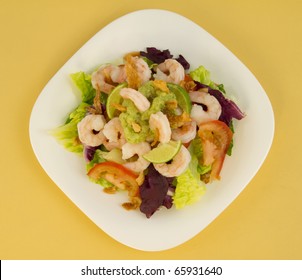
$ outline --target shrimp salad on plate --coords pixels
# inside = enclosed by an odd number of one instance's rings
[[[205,192],[207,184],[219,179],[225,156],[230,156],[233,149],[234,119],[241,120],[245,115],[234,102],[228,98],[222,84],[217,84],[211,80],[209,71],[203,66],[191,70],[189,62],[181,55],[176,58],[167,50],[160,50],[151,46],[145,50],[125,54],[121,63],[105,63],[90,73],[82,72],[71,74],[72,80],[81,92],[81,101],[77,108],[71,112],[65,123],[52,131],[52,135],[69,151],[83,155],[85,160],[87,175],[93,182],[100,184],[105,192],[109,194],[124,191],[128,196],[123,206],[126,210],[139,209],[148,219],[162,207],[180,209],[198,201]]]

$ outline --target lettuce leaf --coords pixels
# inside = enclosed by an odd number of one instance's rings
[[[201,139],[200,137],[196,137],[196,138],[192,140],[188,149],[190,151],[191,155],[195,155],[196,156],[198,161],[197,170],[200,175],[201,175],[205,174],[211,170],[212,166],[210,164],[209,166],[203,165],[200,164],[202,159],[203,153],[203,151]]]
[[[78,136],[77,124],[85,117],[86,113],[86,107],[90,105],[86,103],[82,103],[72,112],[71,112],[65,123],[65,124],[50,131],[50,134],[56,138],[59,143],[65,147],[68,151],[76,153],[82,153],[83,151],[83,146],[81,142],[79,141]]]
[[[210,72],[203,66],[199,66],[199,67],[189,73],[190,77],[194,80],[203,84],[210,86],[211,83],[213,83],[210,78]]]
[[[186,171],[176,178],[176,186],[175,193],[173,197],[173,202],[176,208],[176,209],[180,209],[186,206],[197,202],[200,198],[205,193],[206,189],[205,185],[200,179],[200,175],[198,171],[198,160],[196,156],[192,155],[191,161]]]
[[[78,72],[70,75],[71,78],[74,83],[78,88],[80,91],[82,95],[82,102],[89,103],[87,104],[92,104],[95,96],[96,92],[91,83],[91,75],[88,74],[84,72]]]
[[[206,85],[213,89],[216,89],[222,91],[224,94],[225,92],[223,84],[218,85],[211,80],[210,76],[210,72],[203,66],[199,66],[199,67],[189,73],[190,76],[193,80],[198,82],[204,85]]]
[[[227,155],[230,156],[232,155],[232,151],[234,144],[234,138],[233,136],[229,147],[227,151]],[[229,128],[230,126],[230,128],[234,135],[234,133],[235,133],[232,119],[230,122]]]
[[[191,155],[195,155],[199,161],[202,158],[203,154],[202,144],[201,139],[200,137],[197,137],[191,141],[189,146],[188,149]]]
[[[95,180],[95,183],[100,185],[105,188],[115,187],[114,186],[111,182],[110,182],[104,178],[100,177],[96,182]]]
[[[50,134],[56,138],[60,144],[62,144],[68,151],[76,153],[83,153],[83,146],[78,137],[77,125],[85,116],[87,112],[86,108],[92,104],[95,94],[95,90],[91,84],[91,76],[83,72],[78,72],[70,75],[72,80],[81,92],[82,101],[76,109],[70,113],[68,117],[65,122],[65,124],[50,131]]]

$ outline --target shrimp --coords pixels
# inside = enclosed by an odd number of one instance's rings
[[[166,115],[160,111],[154,114],[151,114],[149,121],[149,125],[151,130],[157,132],[158,132],[159,142],[164,143],[166,143],[170,141],[171,139],[171,129],[169,121]]]
[[[173,129],[172,132],[172,139],[177,141],[179,140],[183,143],[187,143],[194,139],[196,135],[196,131],[197,126],[195,121],[191,121],[186,123],[182,126],[176,129]]]
[[[130,54],[128,54],[124,57],[125,63],[126,76],[127,76],[126,80],[128,84],[129,87],[136,89],[138,89],[141,85],[150,80],[152,73],[152,72],[148,65],[143,59],[138,56],[134,56],[131,52]]]
[[[173,159],[171,163],[168,163],[154,164],[154,168],[161,174],[166,177],[174,177],[178,176],[184,172],[187,168],[191,160],[191,156],[189,151],[182,145],[180,150]]]
[[[142,157],[145,154],[151,150],[150,144],[146,142],[142,142],[135,144],[130,143],[126,142],[122,147],[122,159],[126,160],[131,158],[134,156],[138,156],[137,160],[133,161],[130,161],[123,164],[125,167],[135,172],[139,173],[143,171],[149,166],[150,162],[149,162]]]
[[[193,91],[189,93],[191,101],[199,104],[193,104],[190,116],[198,124],[211,120],[216,120],[220,117],[222,110],[221,106],[218,100],[213,96],[208,93],[199,91]],[[197,105],[200,104],[202,105]]]
[[[159,80],[163,80],[167,82],[178,84],[183,80],[185,76],[185,72],[184,68],[177,60],[173,59],[166,59],[165,61],[157,66],[156,74],[154,76],[155,79]]]
[[[104,135],[107,139],[103,143],[106,149],[110,151],[111,150],[115,148],[121,148],[126,142],[123,129],[121,122],[118,117],[112,118],[109,122],[104,125],[103,133]]]
[[[104,116],[102,115],[97,115],[91,114],[86,116],[77,124],[78,134],[80,141],[84,144],[94,147],[101,145],[105,140],[105,137],[102,131],[106,122]]]
[[[135,105],[140,112],[143,112],[149,109],[150,107],[150,103],[148,99],[141,93],[138,91],[131,88],[123,88],[120,90],[120,94],[123,98],[128,99],[130,99]]]
[[[122,83],[126,81],[126,73],[124,65],[120,65],[118,66],[110,64],[108,65],[104,65],[100,67],[97,71],[93,72],[91,77],[91,81],[93,88],[94,88],[108,94],[113,90],[116,85],[114,84]]]

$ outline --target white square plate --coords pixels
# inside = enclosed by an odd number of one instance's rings
[[[151,9],[138,11],[126,15],[114,21],[102,29],[68,60],[66,64],[58,71],[41,92],[32,110],[29,130],[32,147],[39,162],[52,180],[93,222],[114,239],[126,245],[140,250],[151,251],[165,250],[183,243],[196,235],[218,216],[239,194],[254,176],[262,164],[270,148],[274,132],[274,116],[268,97],[254,76],[231,52],[212,36],[199,26],[182,16],[168,11]],[[99,186],[90,182],[86,176],[84,160],[76,155],[65,151],[47,131],[63,124],[67,116],[80,102],[80,98],[72,84],[69,74],[79,71],[90,71],[102,63],[110,62],[120,58],[127,52],[145,50],[146,47],[155,47],[159,49],[169,49],[174,56],[182,54],[191,65],[191,70],[202,64],[211,71],[211,76],[214,81],[224,84],[226,91],[235,98],[237,103],[246,116],[243,120],[234,122],[235,130],[233,155],[226,158],[221,175],[221,180],[210,185],[206,193],[198,203],[180,210],[174,209],[157,211],[149,220],[139,211],[126,211],[120,206],[126,199],[126,193],[111,195],[105,194]]]

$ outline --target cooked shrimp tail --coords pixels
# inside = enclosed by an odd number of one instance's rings
[[[129,143],[125,143],[122,147],[122,157],[125,161],[131,158],[136,156],[138,158],[134,161],[130,161],[122,165],[137,173],[143,172],[149,165],[150,163],[142,157],[144,154],[148,153],[151,149],[150,144],[146,142],[142,142],[135,144]]]
[[[125,139],[123,127],[122,128],[121,122],[118,117],[112,119],[107,123],[105,125],[103,131],[104,136],[106,137],[106,141],[103,142],[104,145],[106,149],[110,151],[115,148],[120,148],[126,143],[126,139]]]
[[[189,151],[182,145],[180,150],[173,159],[171,163],[168,163],[154,164],[155,169],[164,176],[169,177],[175,177],[181,175],[187,168],[191,160],[191,155]]]
[[[120,94],[123,98],[131,100],[140,112],[143,112],[149,109],[150,107],[150,103],[148,99],[141,93],[138,91],[131,88],[124,88],[120,90]]]
[[[81,142],[86,145],[94,147],[97,146],[101,145],[105,141],[105,137],[102,131],[106,122],[104,116],[102,115],[98,115],[90,114],[86,116],[77,124],[78,131],[78,135]]]
[[[156,74],[154,74],[154,78],[157,80],[161,80],[172,83],[178,84],[183,80],[184,80],[185,75],[185,71],[183,67],[177,60],[173,59],[166,59],[165,61],[157,66]]]
[[[93,72],[91,77],[91,81],[93,88],[94,88],[108,94],[112,91],[117,84],[122,83],[126,81],[126,77],[125,66],[121,65],[118,66],[111,64],[107,65],[104,65],[100,67],[97,71]]]
[[[127,54],[124,58],[125,62],[125,69],[127,78],[126,79],[128,86],[134,89],[137,89],[146,82],[150,80],[152,73],[148,65],[142,58],[135,54],[131,53]]]
[[[200,91],[193,91],[189,93],[191,101],[195,103],[196,104],[193,104],[190,116],[198,125],[202,122],[205,122],[211,120],[218,120],[221,114],[222,110],[221,106],[218,100],[213,96],[208,93]]]
[[[196,135],[197,131],[197,126],[195,121],[191,121],[186,123],[182,126],[178,128],[172,130],[172,139],[177,141],[179,140],[183,143],[187,143],[194,139]]]
[[[151,115],[149,121],[149,123],[150,129],[156,133],[158,133],[159,142],[164,143],[166,143],[170,141],[171,139],[171,129],[169,121],[166,115],[159,111],[159,112],[156,113]]]

